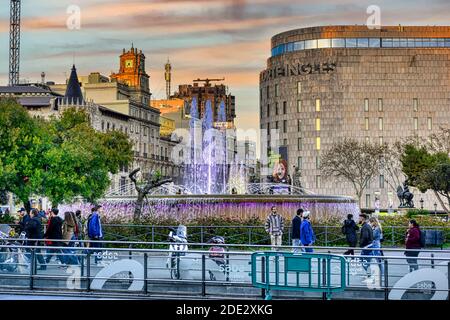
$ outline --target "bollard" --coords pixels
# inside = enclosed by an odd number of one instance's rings
[[[35,249],[31,249],[31,253],[30,270],[30,276],[29,289],[32,290],[34,289],[34,283],[35,265],[36,261],[35,260]]]
[[[261,282],[264,283],[265,283],[266,279],[265,280],[266,268],[265,258],[264,255],[261,259]],[[262,298],[265,299],[266,297],[266,291],[263,287],[261,294]]]
[[[384,260],[384,288],[385,300],[387,301],[389,298],[389,292],[388,285],[389,287],[388,278],[388,262],[387,260],[388,259]]]
[[[148,272],[147,267],[148,269],[148,263],[147,258],[148,260],[148,254],[146,253],[144,253],[144,294],[148,294],[148,283],[147,285]]]
[[[91,290],[90,275],[91,275],[90,268],[91,262],[90,264],[91,253],[92,252],[88,251],[87,256],[87,269],[86,273],[87,281],[87,291],[89,291]]]
[[[205,276],[206,270],[205,271],[206,266],[206,259],[205,254],[202,254],[202,296],[206,296],[206,274]]]

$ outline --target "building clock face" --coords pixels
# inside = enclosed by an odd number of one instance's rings
[[[132,68],[133,66],[133,60],[126,60],[125,63],[125,67],[128,68]]]

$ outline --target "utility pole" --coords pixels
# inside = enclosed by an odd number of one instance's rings
[[[19,84],[19,76],[20,54],[20,30],[21,8],[21,0],[10,0],[10,41],[9,64],[9,85],[11,86]]]

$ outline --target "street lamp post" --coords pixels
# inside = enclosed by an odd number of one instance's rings
[[[437,204],[435,201],[434,205],[435,211],[434,213],[436,216],[437,212]]]

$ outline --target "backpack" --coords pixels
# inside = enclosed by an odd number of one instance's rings
[[[426,232],[421,230],[419,230],[420,236],[420,244],[421,248],[425,248],[426,242]]]

